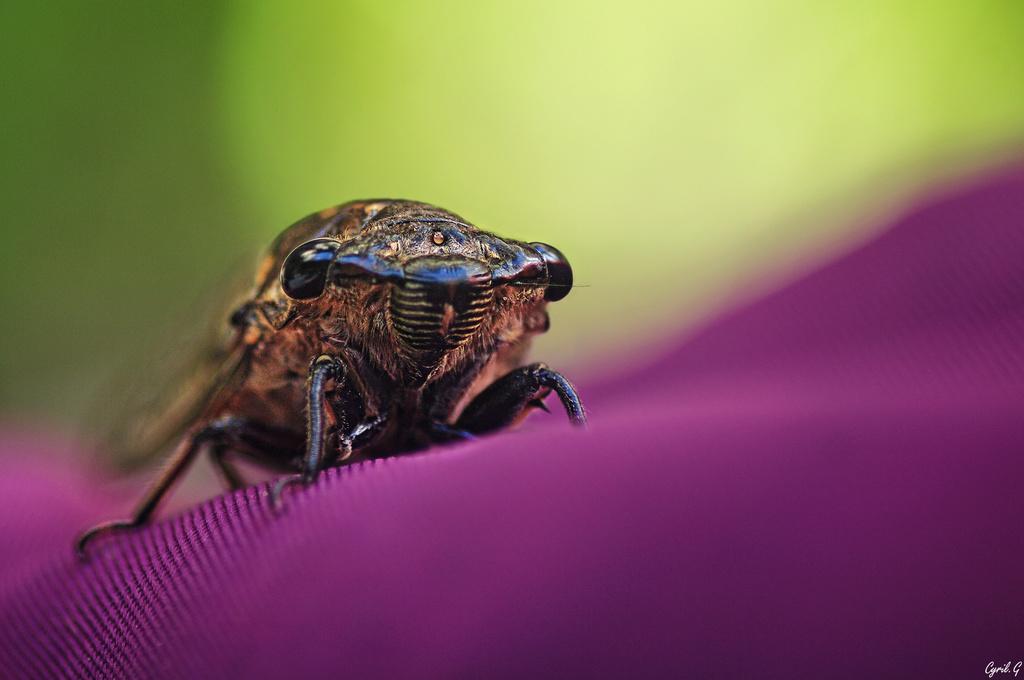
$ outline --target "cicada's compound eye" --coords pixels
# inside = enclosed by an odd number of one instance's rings
[[[563,254],[555,248],[549,245],[541,243],[531,243],[530,246],[540,254],[547,268],[548,281],[544,299],[551,302],[560,300],[570,293],[573,283],[573,277],[572,268]]]
[[[285,260],[281,272],[281,286],[286,295],[292,299],[301,300],[316,298],[322,294],[325,287],[329,268],[340,246],[336,240],[323,238],[305,242],[294,249]]]

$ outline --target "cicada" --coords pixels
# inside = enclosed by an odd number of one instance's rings
[[[206,451],[230,488],[244,485],[235,463],[240,455],[289,474],[271,487],[272,502],[279,503],[283,489],[292,484],[308,485],[327,467],[420,450],[438,444],[476,437],[514,425],[554,391],[574,425],[584,426],[587,420],[577,393],[566,378],[541,363],[524,363],[531,337],[549,330],[547,303],[563,299],[572,288],[573,272],[566,258],[553,246],[502,238],[474,226],[453,213],[424,203],[402,200],[368,200],[347,203],[312,214],[286,229],[273,243],[257,274],[255,290],[229,317],[230,332],[205,385],[178,407],[167,440],[178,440],[173,455],[130,519],[103,524],[86,531],[76,543],[80,555],[97,535],[146,524],[173,485],[201,451]]]

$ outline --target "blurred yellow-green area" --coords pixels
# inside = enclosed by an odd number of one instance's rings
[[[175,332],[280,230],[307,213],[358,197],[400,197],[433,202],[502,235],[554,244],[570,257],[579,287],[552,308],[553,327],[534,354],[574,375],[632,361],[735,294],[857,241],[926,184],[1013,157],[1024,131],[1024,3],[1014,1],[825,3],[812,0],[739,1],[730,3],[590,0],[491,2],[191,0],[132,2],[9,0],[0,32],[3,69],[0,139],[2,218],[0,409],[4,422],[72,422],[124,355],[139,353],[160,364],[182,351]]]

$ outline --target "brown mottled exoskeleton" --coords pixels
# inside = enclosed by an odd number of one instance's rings
[[[547,302],[563,299],[572,286],[572,270],[563,255],[551,246],[499,238],[431,205],[403,200],[356,201],[315,213],[285,230],[275,241],[260,270],[254,295],[230,316],[234,332],[217,357],[209,379],[179,406],[158,447],[181,441],[165,472],[149,491],[131,519],[93,527],[79,538],[76,549],[83,555],[87,542],[101,534],[147,523],[162,498],[200,450],[206,449],[230,486],[243,486],[229,456],[239,454],[296,474],[279,480],[271,490],[274,504],[289,483],[309,484],[326,467],[422,449],[434,444],[473,437],[513,425],[554,390],[575,425],[585,425],[586,418],[575,390],[564,377],[539,363],[523,365],[531,336],[548,330]]]

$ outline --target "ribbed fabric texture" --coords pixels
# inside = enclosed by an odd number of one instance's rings
[[[1018,167],[924,205],[854,252],[755,303],[725,315],[628,376],[579,386],[593,426],[587,434],[568,429],[556,404],[515,433],[327,472],[314,486],[287,496],[283,512],[271,512],[265,486],[227,495],[145,529],[94,543],[88,564],[76,561],[70,543],[83,526],[116,514],[88,475],[54,464],[46,446],[8,435],[0,459],[0,678],[151,678],[894,677],[982,677],[987,664],[1024,661],[1024,168]]]

